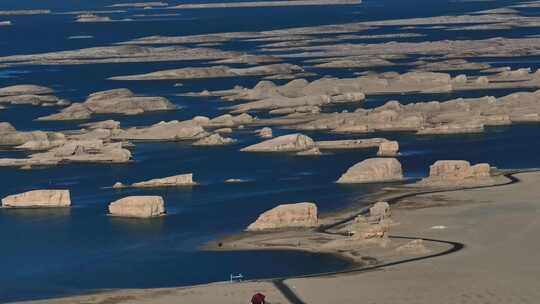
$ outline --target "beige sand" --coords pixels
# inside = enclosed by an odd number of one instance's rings
[[[437,201],[446,201],[449,205],[443,207],[411,210],[394,210],[394,218],[402,224],[394,230],[394,235],[417,236],[462,242],[466,245],[465,249],[454,254],[387,268],[379,271],[341,277],[291,280],[287,282],[306,303],[415,303],[419,304],[426,303],[538,303],[540,296],[540,267],[537,257],[540,250],[540,244],[537,240],[540,232],[540,190],[538,186],[540,179],[540,173],[528,173],[516,175],[523,181],[513,185],[475,190],[458,191],[422,196]],[[430,229],[434,226],[446,226],[448,229]],[[416,198],[409,198],[410,202]]]
[[[521,182],[510,185],[472,190],[452,191],[408,198],[393,208],[393,219],[401,224],[392,228],[391,235],[430,238],[464,243],[466,247],[462,250],[449,255],[382,268],[375,271],[315,278],[290,279],[284,282],[306,303],[312,304],[343,303],[371,303],[384,304],[415,303],[419,304],[470,303],[537,303],[540,298],[540,265],[537,260],[540,244],[537,240],[540,232],[540,186],[540,172],[516,174]],[[247,303],[254,292],[262,292],[267,295],[271,303],[289,303],[271,283],[260,282],[237,284],[224,283],[184,288],[153,290],[125,290],[72,298],[44,301],[39,303]],[[444,226],[446,229],[433,229],[434,226]],[[433,208],[422,208],[430,205],[438,206]]]

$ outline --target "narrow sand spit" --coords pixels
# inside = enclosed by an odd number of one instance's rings
[[[355,272],[339,275],[284,280],[285,284],[300,301],[294,303],[419,303],[536,303],[540,297],[539,266],[536,258],[540,245],[536,240],[540,230],[540,201],[540,190],[537,186],[540,181],[540,172],[515,174],[519,182],[503,186],[435,193],[408,197],[394,205],[392,213],[393,219],[401,224],[391,229],[391,235],[442,240],[463,243],[466,248],[447,255],[379,268],[375,271]],[[290,303],[271,282],[247,282],[239,284],[220,283],[194,287],[154,290],[125,290],[40,302],[53,303],[246,303],[254,292],[264,292],[271,303]]]

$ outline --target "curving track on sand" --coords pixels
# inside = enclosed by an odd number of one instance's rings
[[[398,239],[406,239],[415,240],[420,239],[427,242],[435,242],[450,245],[449,249],[438,253],[417,257],[400,260],[371,266],[355,268],[339,271],[314,274],[282,278],[278,278],[271,280],[274,285],[284,296],[291,304],[307,304],[284,282],[289,279],[307,278],[331,276],[347,274],[368,272],[412,262],[439,257],[457,252],[465,248],[465,244],[459,242],[435,239],[404,236],[400,236],[390,235],[389,238]],[[388,204],[392,205],[405,198],[413,197],[419,195],[439,193],[443,192],[456,191],[447,189],[445,190],[437,190],[409,193],[394,197],[388,200]],[[318,231],[323,233],[336,234],[328,231],[328,230],[352,220],[357,216],[365,214],[369,208],[365,208],[358,213],[347,218],[326,226],[318,228]],[[490,186],[481,186],[467,189],[474,189],[489,188],[509,185],[517,183],[521,181],[513,175],[521,172],[510,172],[503,175],[510,180],[506,183]]]

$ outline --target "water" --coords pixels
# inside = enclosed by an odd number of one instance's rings
[[[37,188],[70,188],[74,207],[60,210],[0,210],[0,303],[14,300],[52,297],[102,289],[182,286],[228,279],[230,273],[242,272],[248,279],[311,273],[342,269],[348,264],[327,255],[279,251],[257,252],[207,252],[198,250],[205,242],[240,231],[262,212],[283,202],[315,201],[322,212],[333,211],[356,203],[365,195],[381,189],[384,185],[343,186],[333,183],[348,167],[375,154],[376,150],[342,151],[318,157],[308,157],[239,153],[239,148],[258,142],[249,129],[233,134],[240,142],[230,147],[194,148],[184,143],[135,143],[134,163],[123,165],[72,165],[29,171],[0,168],[0,197]],[[498,7],[515,1],[466,2],[367,0],[361,5],[353,7],[261,8],[229,10],[218,9],[181,11],[179,17],[157,17],[150,20],[122,23],[86,24],[71,23],[73,15],[11,16],[0,19],[14,21],[14,26],[0,28],[0,55],[35,53],[104,45],[150,35],[181,35],[218,32],[267,30],[291,27],[460,13]],[[181,108],[176,111],[131,117],[101,116],[92,120],[113,118],[121,121],[123,126],[146,125],[164,120],[187,119],[196,115],[215,116],[225,113],[220,108],[227,104],[215,98],[193,98],[176,96],[184,92],[230,88],[237,84],[249,87],[258,83],[258,78],[183,81],[184,87],[174,87],[175,81],[130,82],[108,81],[107,77],[172,68],[203,65],[201,61],[186,62],[110,64],[69,66],[24,66],[0,70],[0,86],[29,83],[54,87],[60,97],[79,102],[92,92],[126,86],[139,94],[166,96]],[[465,136],[419,137],[410,134],[389,133],[360,136],[329,135],[316,132],[306,134],[318,140],[382,136],[400,141],[402,153],[400,160],[408,177],[426,176],[429,165],[439,159],[466,159],[472,162],[487,162],[502,168],[540,167],[540,134],[538,125],[517,125],[512,127],[490,128],[485,134]],[[166,217],[150,220],[117,219],[106,216],[107,204],[125,195],[163,195],[169,213]],[[21,130],[64,130],[77,128],[76,122],[34,122],[35,118],[53,113],[58,109],[27,106],[13,106],[0,112],[0,121],[8,121]],[[195,178],[201,185],[189,188],[146,190],[114,190],[107,188],[119,181],[128,183],[194,171]],[[49,8],[58,11],[101,9],[114,1],[87,1],[80,4],[65,0],[42,2],[30,0],[3,0],[0,9]],[[483,38],[540,34],[538,30],[459,32],[422,29],[414,31],[428,35],[423,38],[400,38],[399,41]],[[444,94],[370,96],[363,107],[373,107],[393,98],[403,103],[491,95],[506,95],[514,90],[502,90]],[[538,67],[538,57],[517,60],[479,59],[497,65]],[[347,77],[368,69],[326,70],[320,74]],[[257,44],[229,43],[223,48],[255,50]],[[24,152],[2,150],[0,157],[22,156]],[[394,26],[365,33],[378,34],[396,31]],[[241,178],[249,182],[235,184],[224,184],[228,178]],[[66,39],[81,35],[92,35],[91,39]],[[288,134],[290,130],[276,128],[275,134]],[[404,70],[406,67],[386,67],[382,70]],[[114,16],[122,19],[134,12]]]

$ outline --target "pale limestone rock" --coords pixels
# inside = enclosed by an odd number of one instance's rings
[[[248,152],[299,152],[309,150],[317,146],[316,145],[315,142],[309,137],[302,134],[291,134],[278,137],[250,146],[241,149],[241,151]]]
[[[256,133],[257,133],[259,137],[267,139],[273,137],[273,133],[272,129],[268,127],[264,127],[264,128],[257,130]]]
[[[13,85],[15,86],[11,86],[0,88],[0,96],[8,96],[29,95],[41,95],[52,94],[53,90],[49,88],[41,86],[33,85]]]
[[[386,142],[381,142],[380,146],[379,144],[379,149],[377,153],[378,156],[387,157],[389,156],[392,157],[399,155],[399,143],[396,141],[384,141]]]
[[[123,183],[119,182],[117,182],[111,187],[114,189],[121,189],[126,187]]]
[[[197,185],[193,180],[193,173],[188,174],[184,174],[178,175],[162,178],[153,179],[148,181],[140,182],[132,184],[131,187],[140,188],[164,187],[169,187],[188,186]]]
[[[380,220],[378,221],[389,218],[391,215],[390,205],[386,202],[376,202],[369,210],[369,214],[371,218],[376,218]]]
[[[378,147],[385,142],[389,141],[383,138],[370,138],[368,139],[344,140],[322,141],[317,141],[316,144],[319,149],[324,150],[333,150],[362,149],[373,148]]]
[[[111,138],[119,140],[152,140],[175,141],[200,139],[209,135],[202,126],[206,123],[200,119],[194,119],[192,120],[184,121],[178,122],[180,121],[161,122],[148,127],[139,127],[120,130]]]
[[[322,155],[322,154],[318,147],[314,147],[314,148],[308,150],[297,152],[296,155],[301,156],[317,156]]]
[[[383,240],[387,239],[387,232],[389,226],[375,222],[369,222],[365,217],[359,216],[355,220],[348,228],[348,233],[353,240],[361,242],[379,242]]]
[[[229,134],[233,133],[233,129],[231,128],[222,128],[214,130],[215,133],[222,134]]]
[[[475,83],[478,85],[488,85],[490,83],[489,78],[488,78],[485,76],[482,76],[478,77],[475,81]]]
[[[6,197],[2,200],[2,207],[9,208],[17,208],[60,207],[68,207],[71,205],[70,194],[69,190],[33,190],[35,191],[24,192],[26,193],[17,194]]]
[[[148,218],[161,216],[165,214],[165,206],[163,198],[159,196],[129,196],[116,201],[109,204],[109,213],[114,216],[126,217],[143,218]]]
[[[38,118],[38,120],[46,121],[65,120],[75,120],[88,119],[94,114],[115,114],[132,115],[141,114],[146,112],[174,110],[177,107],[167,99],[162,97],[155,97],[135,96],[129,89],[114,89],[90,94],[84,103],[76,103],[66,108],[59,113]]]
[[[97,122],[89,123],[82,124],[81,126],[90,130],[101,129],[105,129],[109,130],[118,129],[120,128],[120,123],[119,121],[111,120],[104,120],[106,121],[101,121]]]
[[[201,139],[197,141],[192,144],[194,146],[216,146],[227,145],[235,143],[236,141],[235,139],[222,137],[221,135],[216,133],[209,136]]]
[[[489,182],[492,180],[491,169],[490,165],[485,163],[473,165],[472,167],[468,161],[460,160],[443,160],[436,162],[430,166],[430,173],[428,177],[419,182],[421,184],[431,185],[458,184],[472,184],[485,182]]]
[[[394,158],[370,158],[372,159],[367,159],[355,165],[347,170],[339,179],[336,183],[362,183],[377,182],[394,181],[403,179],[402,168],[400,162]]]
[[[30,168],[33,166],[50,166],[68,162],[75,163],[125,163],[130,161],[131,157],[131,152],[123,148],[121,143],[104,143],[100,140],[96,140],[80,141],[75,140],[68,141],[61,145],[45,152],[32,154],[27,158],[14,159],[10,158],[0,158],[0,167],[23,167]]]
[[[256,221],[247,227],[246,231],[256,231],[272,229],[288,228],[303,227],[301,228],[314,227],[318,226],[317,207],[314,203],[305,203],[286,204],[278,206],[260,215]]]

